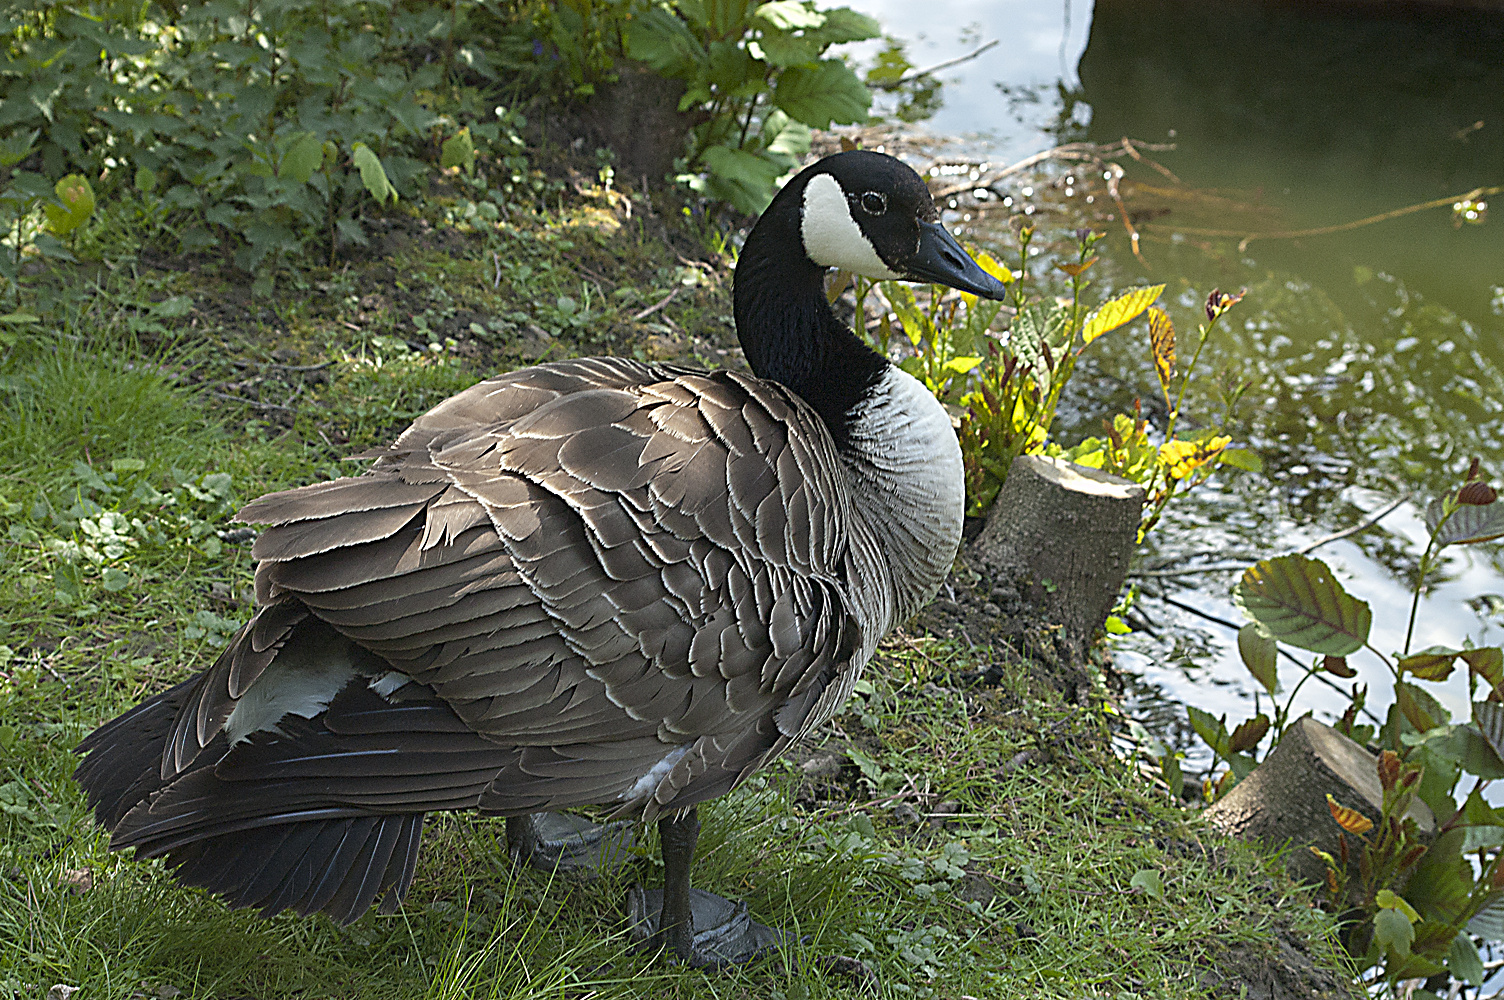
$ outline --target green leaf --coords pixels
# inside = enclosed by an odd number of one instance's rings
[[[40,322],[40,317],[29,313],[19,312],[11,312],[13,313],[0,314],[0,324],[25,325],[30,325]]]
[[[1484,848],[1504,845],[1504,818],[1485,801],[1476,787],[1468,796],[1461,810],[1465,833],[1465,838],[1461,850],[1465,854]]]
[[[1386,888],[1378,891],[1375,898],[1375,904],[1382,909],[1390,909],[1399,911],[1412,923],[1418,922],[1421,918],[1420,914],[1405,900],[1391,890]]]
[[[1275,638],[1306,650],[1327,655],[1344,656],[1361,649],[1368,639],[1372,618],[1369,605],[1352,597],[1342,587],[1324,562],[1301,555],[1289,555],[1259,562],[1245,571],[1233,595],[1245,612]]]
[[[1374,919],[1374,942],[1379,948],[1381,952],[1404,958],[1410,954],[1410,946],[1414,939],[1414,931],[1411,921],[1404,915],[1394,910],[1388,909],[1378,911]]]
[[[1449,713],[1425,690],[1407,682],[1395,682],[1396,703],[1405,717],[1418,732],[1425,733],[1449,722]]]
[[[0,168],[9,168],[20,162],[30,155],[34,147],[35,140],[39,137],[39,129],[24,134],[19,132],[0,138]]]
[[[823,60],[818,63],[786,69],[779,77],[773,102],[795,119],[814,128],[829,128],[832,123],[853,124],[866,122],[873,96],[851,69],[839,60]]]
[[[55,236],[63,236],[76,230],[93,214],[95,207],[95,194],[87,179],[78,174],[70,174],[60,179],[54,188],[58,204],[48,203],[44,205],[48,230]]]
[[[1115,615],[1109,615],[1105,622],[1104,628],[1107,633],[1113,635],[1121,635],[1130,634],[1132,630],[1121,618]]]
[[[692,73],[695,66],[707,58],[704,48],[678,16],[661,5],[653,8],[627,22],[624,34],[624,48],[629,58],[643,62],[661,74],[672,77],[683,77]]]
[[[1238,646],[1241,658],[1249,671],[1271,695],[1278,687],[1277,670],[1277,642],[1266,634],[1258,624],[1250,623],[1243,626],[1238,633]]]
[[[1398,665],[1402,674],[1407,671],[1414,674],[1419,679],[1431,681],[1444,681],[1453,670],[1455,660],[1463,651],[1441,646],[1432,646],[1415,654],[1399,659]]]
[[[102,576],[102,585],[106,591],[118,592],[130,585],[130,576],[119,568],[109,567],[104,570]]]
[[[1500,759],[1504,761],[1504,706],[1496,702],[1486,701],[1473,704],[1473,719],[1480,733],[1489,746]]]
[[[1230,737],[1223,722],[1209,713],[1194,706],[1187,706],[1188,717],[1193,729],[1218,756],[1225,758],[1231,757]]]
[[[469,128],[463,128],[456,134],[442,143],[440,167],[447,169],[460,166],[467,174],[473,171],[476,150],[472,140]]]
[[[730,202],[741,211],[752,213],[762,212],[772,199],[775,181],[785,172],[780,164],[756,154],[723,146],[712,146],[704,155],[704,163],[712,177],[711,193]]]
[[[1475,725],[1466,724],[1440,726],[1419,736],[1409,735],[1401,738],[1405,744],[1424,750],[1442,760],[1451,761],[1469,773],[1487,779],[1504,778],[1504,762]]]
[[[776,28],[788,31],[820,27],[826,22],[826,15],[808,8],[798,0],[775,0],[758,7],[753,16]]]
[[[306,184],[322,165],[324,150],[322,141],[314,132],[304,132],[297,135],[287,147],[278,169],[278,177],[284,179],[292,179]]]
[[[748,43],[748,52],[756,58],[761,59],[774,66],[785,67],[800,65],[816,61],[820,55],[821,47],[811,40],[784,32],[771,29],[766,29],[760,39]]]
[[[1454,828],[1437,837],[1412,871],[1405,887],[1406,898],[1426,919],[1442,922],[1457,922],[1467,910],[1473,881],[1471,865],[1459,852],[1465,836],[1462,829]]]
[[[1131,889],[1138,889],[1146,895],[1158,900],[1164,900],[1165,894],[1162,878],[1158,870],[1152,869],[1141,869],[1132,876],[1129,884]]]
[[[1495,892],[1489,901],[1469,921],[1466,929],[1468,933],[1476,934],[1489,941],[1504,942],[1504,892]]]
[[[1446,957],[1446,967],[1452,973],[1453,977],[1473,986],[1482,986],[1484,978],[1484,967],[1477,948],[1467,931],[1461,931],[1453,940]]]
[[[1426,519],[1436,541],[1441,546],[1457,544],[1472,544],[1504,537],[1504,503],[1495,503],[1483,506],[1460,504],[1452,515],[1438,529],[1437,524],[1441,518],[1443,500],[1434,500],[1427,506]]]
[[[1497,647],[1483,647],[1463,651],[1460,655],[1463,660],[1468,663],[1470,671],[1483,679],[1496,691],[1504,692],[1504,651]]]
[[[134,176],[134,185],[137,190],[143,193],[148,193],[154,190],[157,185],[157,175],[147,167],[142,166],[137,169]]]
[[[823,11],[825,22],[817,28],[808,30],[804,34],[822,45],[833,45],[865,40],[877,37],[881,34],[881,24],[875,19],[846,6]]]
[[[1220,464],[1229,465],[1253,473],[1263,473],[1263,464],[1261,458],[1255,453],[1247,449],[1224,449],[1220,456]]]
[[[379,157],[363,142],[355,142],[352,148],[352,161],[359,172],[363,184],[378,204],[385,204],[388,199],[394,203],[398,200],[398,193],[391,183]]]

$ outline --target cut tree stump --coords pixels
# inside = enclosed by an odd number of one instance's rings
[[[995,584],[1012,587],[1049,622],[1060,625],[1068,648],[1082,656],[1119,596],[1133,553],[1146,490],[1129,480],[1059,459],[1022,455],[1016,459],[980,534],[972,546],[973,555],[989,572]]]
[[[1325,880],[1325,864],[1306,848],[1312,845],[1337,857],[1340,828],[1333,818],[1325,799],[1329,793],[1339,805],[1351,807],[1378,824],[1383,795],[1375,756],[1349,738],[1308,716],[1289,725],[1275,750],[1224,797],[1201,814],[1214,829],[1229,835],[1274,846],[1289,842],[1295,846],[1286,856],[1290,874],[1304,881],[1319,883]],[[1429,840],[1436,831],[1435,817],[1418,797],[1405,813],[1416,821],[1422,839]],[[1356,852],[1351,852],[1352,864],[1356,871]],[[1349,850],[1359,845],[1349,838]]]

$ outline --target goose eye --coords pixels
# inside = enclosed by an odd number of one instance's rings
[[[886,210],[886,198],[882,193],[869,191],[861,195],[860,202],[862,210],[871,215],[882,215]]]

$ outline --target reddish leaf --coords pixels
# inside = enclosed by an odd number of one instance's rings
[[[1252,718],[1238,725],[1232,732],[1229,743],[1230,749],[1236,753],[1246,752],[1256,747],[1268,732],[1271,724],[1270,719],[1262,712]]]
[[[1355,677],[1358,672],[1349,666],[1345,656],[1338,656],[1326,655],[1323,660],[1323,670],[1345,680]]]
[[[1356,835],[1362,835],[1373,828],[1373,822],[1356,810],[1338,804],[1331,795],[1327,794],[1326,799],[1330,813],[1340,827],[1347,832]]]

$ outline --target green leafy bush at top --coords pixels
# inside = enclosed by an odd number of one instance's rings
[[[497,198],[517,181],[520,120],[460,86],[465,80],[496,83],[500,68],[472,38],[482,21],[492,34],[531,29],[531,25],[496,24],[479,3],[403,4],[309,0],[223,0],[194,4],[123,4],[95,0],[67,5],[31,0],[9,3],[0,14],[0,169],[0,224],[13,233],[13,255],[0,276],[15,281],[15,259],[28,242],[45,254],[64,255],[56,237],[77,229],[93,208],[92,177],[105,198],[136,198],[162,207],[163,224],[185,250],[222,249],[266,287],[279,266],[368,240],[360,218],[364,206],[414,196],[432,159],[458,156],[471,172],[477,148],[498,154]],[[469,154],[453,146],[462,113],[468,120]],[[39,208],[45,210],[45,230],[29,221]]]
[[[825,57],[830,46],[876,37],[880,29],[874,20],[847,7],[819,10],[812,1],[782,0],[759,4],[746,0],[679,0],[651,5],[630,17],[623,29],[625,55],[687,85],[678,109],[703,111],[707,119],[693,130],[680,179],[697,192],[728,202],[744,213],[759,213],[772,198],[776,181],[797,166],[810,145],[810,129],[864,122],[873,97],[852,69],[839,59]]]
[[[1357,722],[1367,710],[1368,688],[1354,685],[1337,729],[1358,743],[1379,748],[1378,776],[1384,792],[1378,825],[1343,802],[1327,801],[1334,821],[1341,829],[1339,858],[1316,851],[1327,866],[1328,907],[1353,916],[1344,927],[1343,942],[1362,970],[1377,967],[1388,984],[1448,972],[1459,982],[1481,985],[1483,969],[1473,937],[1504,942],[1504,815],[1482,799],[1483,788],[1504,776],[1504,648],[1434,646],[1412,653],[1411,644],[1426,578],[1446,548],[1504,538],[1504,507],[1474,461],[1463,485],[1428,505],[1424,516],[1431,536],[1418,567],[1404,649],[1389,656],[1370,645],[1372,616],[1369,604],[1350,595],[1325,562],[1298,553],[1264,560],[1246,569],[1233,595],[1251,621],[1239,634],[1240,656],[1271,702],[1273,719],[1260,711],[1228,733],[1226,721],[1194,707],[1187,709],[1193,729],[1212,748],[1214,757],[1202,790],[1208,800],[1223,796],[1257,766],[1257,749],[1267,736],[1272,750],[1290,723],[1296,695],[1311,677],[1356,678],[1347,657],[1366,652],[1383,664],[1393,678],[1393,699],[1380,726]],[[1441,682],[1463,667],[1468,673],[1471,718],[1458,722],[1419,682]],[[1315,654],[1282,705],[1279,701],[1278,652],[1281,643]],[[1428,805],[1438,824],[1437,836],[1427,844],[1407,811],[1416,798]],[[1467,774],[1475,779],[1459,805],[1460,784]],[[1179,771],[1167,752],[1164,766]]]

